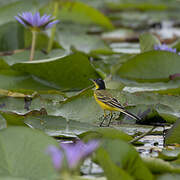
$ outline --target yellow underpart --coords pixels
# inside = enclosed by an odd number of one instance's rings
[[[120,111],[120,109],[119,108],[115,108],[108,105],[104,103],[99,100],[98,99],[95,93],[94,94],[94,95],[96,102],[100,105],[102,109],[112,111]]]

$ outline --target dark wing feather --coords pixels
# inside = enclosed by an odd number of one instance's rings
[[[97,99],[106,104],[112,107],[120,109],[119,110],[119,111],[131,117],[132,118],[139,120],[141,119],[137,116],[129,112],[121,105],[119,101],[111,96],[112,95],[108,93],[105,91],[101,90],[99,91],[94,92],[96,93],[96,95]]]
[[[96,93],[98,100],[99,100],[104,103],[112,107],[117,108],[124,109],[124,108],[117,99],[113,98],[110,94],[106,92],[101,90],[102,91],[97,91]]]

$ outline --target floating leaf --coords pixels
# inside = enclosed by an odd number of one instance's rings
[[[119,167],[114,163],[113,162],[110,158],[108,153],[102,148],[101,147],[98,151],[97,149],[96,157],[97,155],[97,160],[103,169],[106,176],[107,176],[108,180],[114,180],[121,179],[132,180],[133,178],[124,170]]]
[[[95,78],[95,79],[99,77],[87,58],[87,57],[80,53],[76,53],[69,55],[65,55],[61,57],[57,57],[55,58],[29,62],[16,63],[11,67],[17,70],[22,71],[33,75],[37,77],[49,84],[55,87],[55,88],[68,89],[81,89],[86,87],[92,83],[89,80],[89,78]]]
[[[97,36],[92,36],[82,33],[73,32],[75,31],[73,30],[69,30],[65,29],[65,30],[59,32],[58,36],[57,34],[58,40],[63,48],[69,51],[73,47],[79,51],[86,53],[90,53],[92,52],[94,53],[100,51],[110,51],[110,48],[106,45],[104,41]]]
[[[114,139],[121,139],[119,140],[129,141],[133,139],[132,137],[120,130],[115,129],[111,128],[97,128],[97,130],[89,131],[86,132],[79,135],[80,138],[84,140],[98,138]]]
[[[51,180],[56,177],[56,173],[54,168],[53,168],[51,160],[49,156],[45,152],[49,145],[54,145],[58,146],[58,144],[53,138],[49,137],[43,133],[36,130],[33,130],[29,128],[21,127],[10,127],[0,131],[0,160],[1,158],[0,167],[0,177],[4,176],[25,178],[37,180],[41,179],[45,179]]]
[[[16,71],[10,70],[4,70],[0,71],[0,79],[1,89],[4,89],[3,92],[10,92],[5,90],[5,89],[10,90],[23,91],[24,88],[24,92],[31,93],[31,95],[33,91],[48,90],[57,89],[49,85],[43,83],[45,82],[38,81],[34,78],[32,76],[23,74]]]
[[[58,12],[58,18],[63,21],[72,21],[77,23],[86,24],[95,24],[99,25],[108,29],[112,29],[114,28],[112,24],[108,18],[99,11],[96,9],[82,2],[77,2],[79,1],[74,2],[68,1],[63,1],[65,2],[60,2],[59,5],[61,8]],[[50,11],[50,7],[52,7],[53,3],[51,3],[41,9],[41,12],[45,12]]]
[[[154,50],[154,45],[159,45],[161,44],[159,40],[152,34],[148,33],[145,33],[141,34],[139,38],[140,42],[140,46],[141,52],[144,52]]]
[[[153,81],[153,82],[169,80],[169,76],[176,73],[179,73],[180,60],[180,56],[174,53],[162,51],[150,51],[138,55],[133,58],[129,60],[121,66],[117,72],[117,75],[123,78],[131,79],[139,81]]]
[[[155,158],[144,158],[143,160],[146,165],[152,173],[156,174],[171,173],[180,173],[180,168],[174,166],[168,162],[165,161],[161,159]]]
[[[133,147],[126,142],[120,140],[104,139],[102,143],[102,145],[100,149],[103,148],[107,153],[114,164],[126,171],[126,172],[134,178],[137,179],[148,180],[146,179],[150,180],[154,178],[153,177],[149,170],[147,168],[142,161],[139,155]],[[101,163],[105,163],[101,157]]]
[[[25,119],[25,123],[31,127],[42,130],[52,136],[60,136],[62,135],[75,136],[85,131],[93,129],[97,127],[91,125],[87,123],[83,123],[76,121],[72,120],[68,120],[60,116],[41,115],[37,116],[33,115],[35,116],[28,115]]]
[[[174,148],[176,149],[163,149],[159,154],[158,158],[160,158],[166,161],[172,161],[177,159],[180,153],[180,149],[178,148]]]

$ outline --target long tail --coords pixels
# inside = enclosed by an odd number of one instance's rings
[[[136,115],[133,114],[129,112],[125,109],[119,109],[119,112],[121,112],[132,118],[137,120],[141,120],[141,118]]]

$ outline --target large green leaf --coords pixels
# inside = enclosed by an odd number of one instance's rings
[[[153,178],[152,174],[150,172],[145,165],[141,159],[138,153],[133,147],[126,142],[119,140],[105,139],[102,141],[102,145],[100,149],[103,148],[107,153],[114,164],[126,171],[129,174],[136,179],[147,180],[152,180]],[[104,160],[101,157],[100,161]]]
[[[48,90],[57,89],[49,85],[44,83],[45,82],[38,81],[30,75],[26,75],[22,73],[16,72],[18,71],[8,70],[1,70],[0,73],[0,80],[1,88],[11,90],[15,90],[19,91],[25,89],[28,91],[26,92],[31,91],[31,92],[33,91]]]
[[[17,63],[12,66],[15,70],[23,71],[24,72],[34,75],[49,84],[54,85],[54,87],[64,89],[81,89],[91,84],[91,83],[88,78],[98,78],[99,76],[91,65],[87,57],[80,53],[76,53],[69,55],[65,55],[61,57],[54,58],[36,61],[28,62]]]
[[[60,116],[54,116],[44,115],[34,116],[30,115],[25,118],[25,123],[29,125],[31,127],[42,130],[50,135],[54,136],[65,135],[70,135],[74,136],[79,134],[82,132],[89,130],[95,129],[96,127],[91,125],[87,123],[83,123],[72,120],[68,120]]]
[[[110,158],[108,153],[102,148],[100,148],[97,152],[96,154],[97,160],[103,169],[106,176],[107,176],[108,180],[118,180],[116,179],[122,180],[120,179],[132,180],[133,178],[124,170],[116,165]]]
[[[117,74],[118,75],[123,78],[132,79],[142,81],[156,81],[169,80],[169,76],[175,73],[179,73],[180,61],[180,56],[174,53],[162,51],[150,51],[138,55],[131,59],[125,63],[118,69]]]
[[[10,127],[0,131],[0,157],[1,161],[0,162],[0,177],[4,176],[25,178],[37,180],[42,179],[54,179],[56,175],[55,169],[53,168],[51,160],[48,156],[45,151],[49,145],[54,145],[58,146],[58,144],[55,140],[41,132],[29,128],[21,127]]]
[[[77,121],[89,123],[99,123],[98,120],[99,117],[103,115],[103,111],[101,109],[95,101],[93,95],[93,91],[91,90],[87,90],[85,91],[80,93],[69,98],[65,101],[64,101],[60,107],[57,112],[57,114],[66,118],[67,119],[73,119]]]
[[[58,12],[58,18],[63,21],[71,21],[83,24],[95,24],[99,25],[108,29],[113,29],[113,26],[109,19],[99,11],[96,9],[82,2],[74,1],[76,2],[67,1],[63,1],[59,3],[60,9]],[[41,12],[50,12],[53,6],[53,3],[50,3],[41,9]]]

